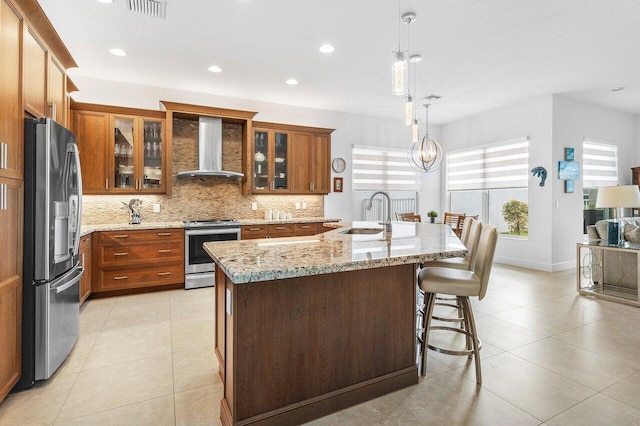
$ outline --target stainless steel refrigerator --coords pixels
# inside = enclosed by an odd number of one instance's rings
[[[77,339],[79,328],[79,281],[84,271],[78,261],[82,204],[82,183],[78,149],[75,137],[69,130],[49,118],[37,119],[25,119],[25,150],[24,163],[25,181],[23,273],[22,376],[14,390],[26,389],[39,380],[48,379],[59,367],[71,351]]]

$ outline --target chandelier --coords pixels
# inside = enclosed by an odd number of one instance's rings
[[[428,117],[428,110],[431,104],[425,104],[426,116],[425,124],[426,126],[425,134],[421,141],[412,144],[409,154],[409,160],[412,167],[418,171],[427,173],[438,170],[442,162],[443,156],[443,150],[441,144],[429,136]]]

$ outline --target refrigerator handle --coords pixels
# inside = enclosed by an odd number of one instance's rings
[[[74,249],[74,256],[78,254],[79,250],[80,238],[81,233],[80,226],[81,228],[82,206],[82,197],[83,193],[82,182],[82,178],[79,154],[78,148],[76,144],[72,144],[70,148],[74,154],[74,158],[76,170],[75,176],[77,180],[75,183],[78,190],[78,208],[77,210],[75,227],[76,231],[74,236],[75,240],[73,245]]]

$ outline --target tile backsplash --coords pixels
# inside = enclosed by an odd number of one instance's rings
[[[173,169],[172,173],[173,191],[172,196],[127,194],[111,195],[88,195],[83,197],[83,224],[89,225],[128,222],[128,213],[122,202],[127,202],[132,198],[140,198],[143,202],[141,212],[142,222],[158,222],[228,218],[241,219],[252,219],[263,218],[265,208],[292,213],[293,217],[324,217],[324,195],[258,195],[242,196],[240,179],[201,177],[177,178],[177,172],[197,169],[198,135],[198,124],[196,120],[174,119],[173,126]],[[241,125],[224,123],[223,128],[223,170],[241,171],[241,152],[242,130]],[[296,202],[306,202],[307,210],[295,210]],[[160,204],[161,211],[157,214],[153,212],[153,204]],[[253,202],[258,203],[258,211],[250,210]]]

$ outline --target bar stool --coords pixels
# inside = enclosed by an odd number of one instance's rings
[[[446,354],[453,355],[474,357],[476,372],[476,380],[478,384],[482,383],[481,369],[479,352],[481,347],[481,343],[478,336],[469,297],[478,297],[481,301],[486,294],[497,241],[497,229],[493,226],[485,223],[482,227],[476,260],[471,270],[466,270],[443,267],[426,267],[421,270],[418,276],[418,280],[421,290],[425,292],[425,313],[422,318],[424,332],[424,336],[420,343],[422,356],[421,375],[426,376],[427,348]],[[430,326],[437,293],[456,296],[458,302],[463,312],[465,329],[443,326]],[[442,330],[465,334],[467,342],[467,350],[456,350],[439,348],[429,344],[429,335],[431,330]]]

